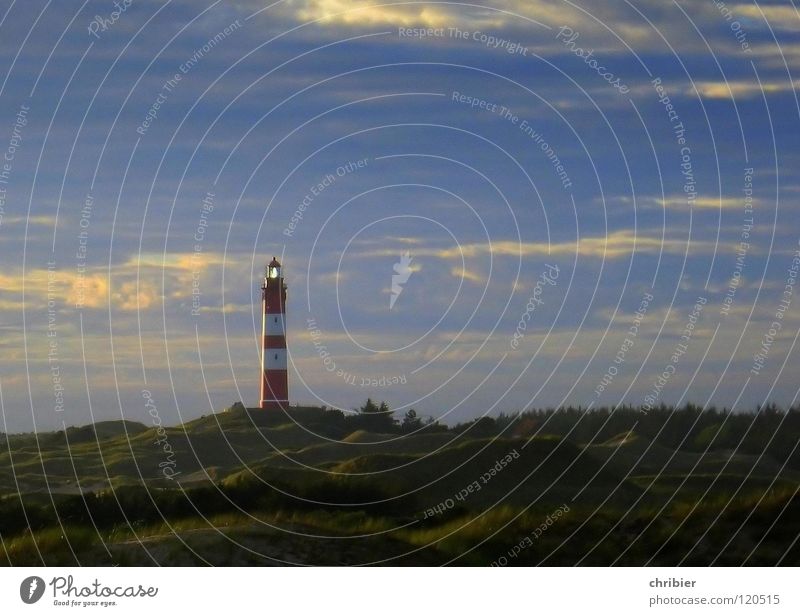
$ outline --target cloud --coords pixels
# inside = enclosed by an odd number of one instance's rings
[[[664,197],[656,196],[638,196],[636,200],[638,208],[665,208],[689,211],[689,204],[686,195],[678,193]],[[698,195],[693,202],[693,208],[698,209],[742,209],[744,205],[744,198],[710,195]],[[633,198],[626,195],[608,197],[605,200],[606,204],[620,204],[627,207],[633,207]],[[763,202],[759,199],[753,198],[753,205],[757,206]],[[594,201],[601,204],[603,201],[598,198]]]
[[[778,45],[773,42],[754,42],[750,47],[754,56],[759,59],[759,64],[769,68],[776,68],[786,70],[786,65],[790,68],[797,65],[800,60],[800,43],[782,43]]]
[[[26,305],[21,299],[15,300],[0,299],[0,311],[7,311],[11,312],[16,311],[20,311],[24,309]]]
[[[336,26],[351,27],[372,26],[437,28],[442,27],[501,28],[515,18],[511,13],[526,15],[536,19],[547,17],[557,21],[559,13],[563,16],[565,9],[562,3],[549,0],[529,0],[523,3],[518,0],[491,0],[481,4],[484,6],[454,5],[432,2],[395,3],[384,0],[295,0],[291,2],[276,4],[262,0],[239,0],[238,4],[248,8],[269,8],[264,14],[274,19],[278,17],[301,22],[313,22],[330,27]]]
[[[783,5],[769,5],[761,3],[753,4],[736,4],[731,7],[734,15],[760,20],[766,20],[773,29],[789,30],[796,31],[800,30],[800,14],[795,6],[789,4]],[[753,25],[749,21],[747,26]]]
[[[115,289],[111,296],[112,306],[123,311],[130,311],[145,310],[160,305],[162,297],[158,291],[156,286],[153,282],[146,280],[140,280],[138,281],[130,281],[124,282]]]
[[[354,241],[355,244],[367,246],[368,245],[385,245],[391,243],[395,243],[405,245],[417,245],[422,243],[422,239],[418,237],[398,236],[387,236],[380,238],[360,238]]]
[[[24,308],[36,308],[44,306],[51,302],[56,308],[80,306],[93,309],[100,309],[108,306],[110,285],[108,273],[97,271],[80,273],[73,269],[61,270],[33,269],[23,274],[0,275],[0,285],[5,293],[18,297],[17,302]],[[154,306],[159,298],[154,285],[146,281],[140,281],[140,288],[137,290],[135,281],[126,281],[117,286],[110,295],[113,306],[125,311],[136,310],[138,305],[145,309]],[[23,304],[22,299],[23,286],[25,293],[25,299]]]
[[[331,284],[336,285],[344,281],[348,278],[347,272],[340,270],[336,270],[330,272],[317,274],[315,277],[316,282],[319,284],[327,285]]]
[[[33,215],[28,217],[20,216],[0,216],[0,226],[24,225],[26,222],[32,226],[55,226],[56,222],[56,218],[54,216],[42,215]]]
[[[528,39],[525,44],[533,44],[532,38],[544,34],[548,46],[554,49],[562,45],[553,41],[549,30],[530,31],[535,22],[554,28],[566,24],[579,28],[584,35],[594,32],[607,36],[606,24],[614,28],[621,37],[644,42],[652,39],[649,26],[638,21],[621,19],[622,11],[615,7],[593,7],[591,13],[569,5],[559,0],[486,0],[479,5],[426,2],[395,3],[384,0],[297,0],[287,3],[273,4],[264,0],[239,0],[239,4],[248,8],[268,8],[263,14],[274,20],[283,19],[299,22],[313,22],[329,28],[384,27],[446,28],[453,27],[474,31],[479,30],[494,33],[515,29],[518,37]],[[614,37],[613,42],[616,47],[621,47]]]
[[[415,249],[415,256],[428,256],[447,260],[477,257],[491,255],[495,257],[502,256],[520,257],[533,256],[569,256],[576,255],[611,259],[628,256],[635,252],[655,254],[661,251],[673,254],[682,254],[688,250],[692,252],[700,251],[711,252],[716,248],[714,242],[694,241],[689,242],[689,238],[675,238],[654,236],[625,229],[612,232],[605,236],[585,236],[576,241],[555,242],[550,244],[543,242],[517,242],[504,240],[488,243],[480,243],[464,244],[446,248],[427,248],[419,247]],[[392,255],[391,250],[380,250],[361,254],[364,257],[382,257]]]
[[[715,99],[752,98],[752,97],[792,91],[792,84],[789,80],[783,81],[759,82],[755,79],[744,81],[707,81],[695,82],[694,87],[687,87],[684,93],[688,96],[694,96],[695,89],[702,98]]]
[[[557,0],[487,0],[479,7],[467,4],[449,6],[444,3],[393,3],[382,0],[300,0],[290,4],[291,17],[300,21],[317,21],[326,25],[339,25],[348,27],[371,26],[435,28],[448,27],[501,30],[526,26],[534,22],[556,27],[566,24],[581,31],[583,35],[595,33],[610,37],[609,28],[629,43],[646,43],[653,40],[651,28],[623,7],[595,5],[589,11]],[[620,46],[614,37],[616,48]],[[554,42],[553,47],[561,46]]]
[[[220,306],[202,306],[199,310],[200,313],[207,314],[224,314],[247,313],[253,312],[253,306],[248,304],[239,304],[230,302]]]
[[[697,80],[692,83],[684,80],[667,82],[663,83],[665,89],[671,97],[696,99],[698,97],[711,100],[741,100],[790,92],[794,89],[791,80],[763,80],[759,82],[755,77],[748,80]],[[648,84],[631,85],[631,95],[641,99],[649,99],[652,95],[652,87]],[[768,50],[763,48],[761,52],[766,57],[771,57],[776,51],[774,46]],[[796,55],[788,57],[789,63],[794,59],[800,59],[800,48],[794,50]]]
[[[466,280],[477,284],[481,284],[485,282],[486,277],[479,274],[473,271],[467,270],[466,268],[456,267],[451,268],[451,275],[458,278],[462,278]]]
[[[693,202],[693,208],[708,209],[742,209],[744,206],[744,199],[740,198],[712,196],[711,195],[703,196],[702,195],[695,198]],[[685,195],[672,195],[663,199],[659,198],[655,199],[659,206],[674,209],[688,209],[688,203]]]
[[[152,255],[146,253],[139,256],[132,256],[122,263],[106,267],[87,268],[84,272],[71,268],[19,270],[0,274],[1,301],[9,308],[39,308],[54,300],[59,309],[79,306],[91,309],[106,309],[110,304],[113,309],[128,312],[157,308],[163,303],[162,284],[168,296],[177,300],[191,295],[192,282],[195,277],[219,268],[224,263],[231,264],[236,262],[215,253],[172,253]],[[22,300],[23,288],[26,294],[24,304]]]
[[[320,20],[324,23],[339,23],[347,25],[380,25],[436,27],[441,27],[453,23],[452,16],[435,6],[414,5],[404,6],[380,6],[381,3],[347,0],[310,0],[301,3],[296,12],[297,18],[303,21],[313,21]]]
[[[99,309],[108,306],[109,282],[108,275],[101,272],[79,276],[71,272],[65,272],[62,279],[67,287],[67,303],[71,306],[77,306],[81,305],[87,308]],[[126,306],[131,304],[130,289],[125,299]]]
[[[563,55],[565,46],[553,36],[559,28],[566,25],[579,34],[581,47],[594,50],[596,55],[654,52],[673,56],[672,48],[684,53],[707,53],[707,45],[711,45],[718,57],[740,56],[741,49],[720,9],[712,2],[698,2],[686,7],[687,18],[674,5],[658,0],[639,0],[635,8],[629,3],[567,3],[560,0],[486,0],[480,3],[466,4],[428,2],[391,2],[387,0],[295,0],[277,3],[270,0],[238,0],[237,4],[245,10],[260,10],[262,23],[277,29],[285,28],[287,23],[313,23],[318,27],[338,31],[360,28],[442,28],[455,27],[472,32],[478,31],[508,39],[543,55]],[[798,19],[791,8],[777,5],[749,6],[741,3],[734,16],[741,21],[743,29],[753,29],[748,41],[753,46],[767,25],[758,10],[762,8],[772,28],[795,30]],[[475,41],[452,38],[445,32],[449,45],[474,45]],[[428,37],[414,42],[424,45],[438,44],[442,37]],[[699,37],[692,24],[703,34]]]
[[[130,256],[123,266],[128,270],[147,268],[152,268],[170,270],[195,271],[204,271],[213,266],[226,265],[232,265],[238,262],[232,257],[212,252],[187,252],[183,253],[144,253]]]

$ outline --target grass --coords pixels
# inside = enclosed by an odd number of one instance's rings
[[[439,427],[414,435],[372,432],[345,420],[313,409],[303,416],[310,431],[323,433],[337,442],[316,437],[297,423],[239,411],[201,418],[167,431],[181,479],[170,483],[158,471],[165,454],[153,443],[154,431],[143,424],[110,422],[39,436],[39,448],[32,435],[10,435],[0,460],[0,562],[17,565],[126,564],[132,565],[177,564],[265,565],[285,562],[303,564],[442,564],[488,565],[504,555],[512,564],[593,565],[624,564],[799,564],[798,548],[785,552],[800,532],[800,463],[795,455],[797,417],[766,414],[751,441],[739,429],[753,420],[731,417],[717,447],[713,438],[721,417],[684,411],[653,416],[563,413],[532,414],[508,424],[482,419],[477,430],[463,425],[450,430]],[[571,510],[517,553],[513,552],[557,508],[567,503]],[[758,443],[769,441],[769,422],[782,426],[774,441],[780,445],[758,453]],[[511,451],[519,455],[484,482],[480,479]],[[682,430],[699,423],[692,438],[682,439],[668,429]],[[425,511],[449,501],[453,504],[427,520]],[[455,497],[477,481],[480,487],[460,499]],[[731,452],[730,443],[743,441],[740,451]],[[627,421],[641,421],[634,433]]]

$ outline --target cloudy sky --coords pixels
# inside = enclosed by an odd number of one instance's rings
[[[143,392],[150,392],[164,422],[173,423],[258,398],[259,276],[273,254],[282,259],[289,291],[288,322],[292,400],[349,409],[369,396],[452,423],[483,414],[546,406],[693,403],[746,410],[765,400],[792,405],[797,391],[799,289],[795,289],[800,231],[800,107],[793,82],[800,60],[800,15],[791,3],[637,0],[586,4],[559,0],[498,0],[470,3],[299,0],[70,2],[0,0],[0,389],[4,431],[45,429],[112,417],[149,422]]]

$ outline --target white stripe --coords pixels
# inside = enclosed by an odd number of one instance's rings
[[[264,314],[265,333],[269,336],[285,336],[285,315],[281,314]]]
[[[264,350],[264,370],[287,370],[287,358],[286,349],[268,349],[270,348]]]

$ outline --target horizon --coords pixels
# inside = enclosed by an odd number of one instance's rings
[[[576,407],[568,406],[553,408],[533,408],[510,411],[501,411],[496,415],[481,415],[454,423],[449,423],[445,420],[436,419],[436,415],[415,410],[419,419],[423,421],[430,421],[449,430],[462,426],[472,425],[485,418],[495,421],[503,419],[514,421],[528,414],[537,414],[554,415],[559,413],[572,412],[585,414],[594,413],[633,413],[642,414],[641,408],[622,405],[615,407]],[[238,402],[213,413],[182,419],[180,423],[166,425],[162,423],[148,422],[146,418],[135,420],[126,417],[106,418],[85,424],[64,424],[61,428],[26,432],[5,432],[0,429],[0,435],[12,437],[33,434],[59,433],[67,429],[80,429],[92,427],[98,424],[129,422],[141,425],[148,429],[161,427],[168,428],[180,428],[191,422],[240,410],[235,408]],[[701,413],[736,414],[757,416],[766,408],[785,415],[800,412],[800,407],[796,406],[785,408],[771,402],[766,402],[751,409],[743,409],[736,411],[724,407],[720,408],[713,406],[702,408],[689,402],[679,407],[667,405],[654,408],[645,414],[658,414],[683,412],[690,410]],[[337,411],[343,413],[345,417],[357,417],[362,411],[357,408],[345,409],[299,404],[292,404],[288,412],[303,410],[317,410],[326,412]],[[241,406],[248,415],[269,414],[277,411],[266,411],[257,406],[251,407]],[[390,407],[389,415],[396,422],[400,422],[402,417],[397,416],[398,411]],[[287,416],[287,422],[291,419]]]

